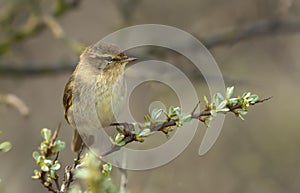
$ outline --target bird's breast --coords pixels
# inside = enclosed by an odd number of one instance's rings
[[[126,94],[126,88],[124,80],[123,74],[121,74],[116,72],[106,73],[99,74],[96,89],[96,107],[98,116],[102,126],[109,126],[111,123],[116,121],[116,118],[120,112],[123,107],[124,101]]]

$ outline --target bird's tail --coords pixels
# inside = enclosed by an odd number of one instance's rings
[[[73,152],[78,152],[81,148],[83,142],[81,137],[77,130],[75,129],[72,141],[72,145],[71,147]]]

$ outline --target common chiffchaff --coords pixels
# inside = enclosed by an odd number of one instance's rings
[[[65,117],[67,121],[75,130],[72,142],[72,150],[75,152],[79,151],[82,144],[82,139],[78,132],[78,122],[81,122],[80,127],[89,127],[92,123],[88,123],[95,121],[90,117],[95,116],[101,124],[96,127],[101,128],[106,127],[115,121],[115,116],[122,108],[121,100],[123,100],[126,95],[126,89],[123,77],[126,63],[136,60],[136,58],[129,58],[117,47],[113,45],[104,43],[97,43],[97,44],[87,47],[80,56],[80,60],[76,68],[70,77],[65,87],[63,99]],[[92,105],[94,105],[96,112],[92,112]],[[73,115],[79,115],[81,117],[77,118]],[[74,119],[81,119],[78,121]]]

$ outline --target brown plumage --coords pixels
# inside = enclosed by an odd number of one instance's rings
[[[115,108],[119,111],[122,107],[121,102],[122,98],[124,98],[126,91],[124,84],[123,77],[125,66],[128,62],[135,60],[135,58],[129,58],[117,47],[113,45],[104,43],[98,43],[85,49],[85,51],[81,54],[79,63],[69,79],[65,87],[63,99],[64,110],[65,117],[67,121],[75,130],[72,142],[72,151],[77,152],[80,148],[83,140],[79,134],[78,129],[89,127],[88,129],[96,127],[99,128],[109,126],[115,119]],[[98,121],[100,121],[101,125],[95,125]],[[91,110],[96,107],[95,111]]]

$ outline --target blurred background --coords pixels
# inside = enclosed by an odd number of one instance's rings
[[[168,192],[246,193],[261,192],[279,193],[284,192],[299,192],[300,166],[299,94],[300,68],[300,1],[288,0],[184,0],[147,1],[143,0],[92,0],[88,1],[72,0],[43,1],[33,0],[0,0],[0,97],[0,129],[4,133],[0,136],[0,141],[9,140],[14,145],[11,151],[0,154],[1,192],[47,192],[38,182],[31,179],[35,163],[31,155],[41,142],[40,129],[46,127],[54,130],[61,121],[62,127],[59,137],[67,142],[67,147],[60,156],[63,166],[70,164],[75,156],[70,149],[70,143],[73,131],[64,119],[62,101],[64,86],[78,59],[79,54],[84,46],[94,43],[110,33],[127,26],[152,23],[170,25],[186,31],[198,37],[210,51],[216,60],[222,72],[227,86],[235,85],[237,94],[250,91],[264,97],[273,96],[272,100],[251,108],[244,122],[230,113],[226,118],[220,137],[210,152],[200,158],[198,149],[205,132],[205,126],[201,124],[192,142],[182,154],[167,165],[147,171],[128,171],[128,190],[133,193]],[[145,59],[156,59],[173,63],[190,77],[201,101],[203,95],[209,95],[207,86],[200,72],[195,71],[192,65],[184,65],[189,62],[184,57],[170,51],[159,48],[151,48],[142,52]],[[158,100],[176,103],[176,99],[169,88],[159,84],[144,84],[132,94],[133,112],[138,116],[148,113],[148,106],[151,101]],[[160,144],[166,140],[161,133],[147,139],[150,141],[159,135]],[[119,172],[116,168],[112,179],[119,182]]]

